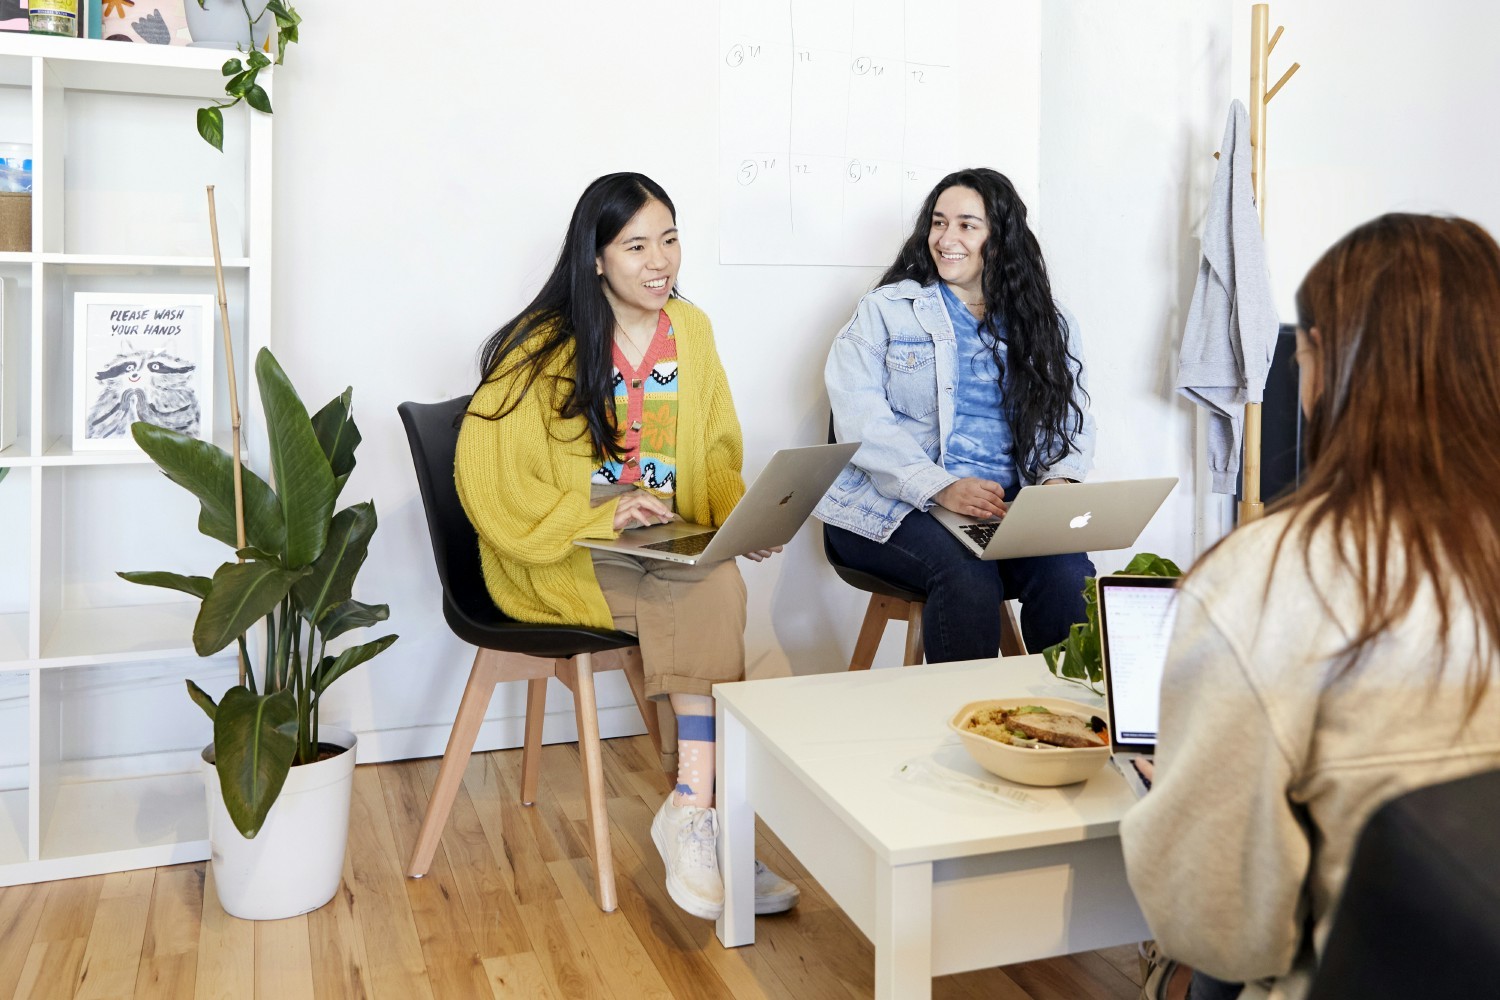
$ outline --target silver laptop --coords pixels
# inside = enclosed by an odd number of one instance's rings
[[[1138,760],[1153,760],[1158,730],[1161,682],[1176,611],[1177,578],[1108,575],[1097,578],[1102,666],[1107,695],[1112,762],[1138,797],[1145,795],[1151,784],[1135,765]]]
[[[1004,519],[979,519],[955,513],[935,504],[929,511],[977,557],[987,560],[1116,549],[1131,546],[1179,480],[1175,477],[1024,487],[1010,503]]]
[[[785,544],[791,540],[860,445],[856,442],[783,449],[776,452],[719,529],[683,521],[624,530],[617,539],[586,539],[574,543],[583,547],[622,552],[629,555],[692,564],[728,559],[741,554]]]

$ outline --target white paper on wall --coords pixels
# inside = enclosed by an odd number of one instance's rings
[[[965,11],[978,0],[796,0],[770,6],[755,0],[727,0],[721,7],[720,96],[720,263],[884,265],[891,261],[925,195],[944,174],[967,164],[964,155],[979,146],[965,137],[959,109],[984,104],[961,94],[960,58],[993,58],[988,45],[964,38]]]

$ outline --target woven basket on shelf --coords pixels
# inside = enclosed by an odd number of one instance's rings
[[[31,247],[32,206],[30,192],[0,192],[0,251],[29,251]]]

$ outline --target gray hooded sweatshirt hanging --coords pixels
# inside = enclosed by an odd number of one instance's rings
[[[1231,104],[1201,240],[1203,254],[1180,349],[1176,386],[1183,395],[1209,410],[1208,448],[1214,493],[1235,493],[1240,462],[1243,410],[1247,402],[1261,403],[1279,326],[1273,300],[1253,193],[1248,117],[1244,105],[1236,99]]]

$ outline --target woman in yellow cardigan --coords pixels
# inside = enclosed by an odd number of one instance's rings
[[[577,547],[580,539],[612,538],[628,528],[666,522],[676,514],[690,521],[718,526],[744,494],[741,433],[708,318],[675,294],[681,251],[674,207],[664,189],[642,174],[617,172],[590,183],[574,210],[558,261],[536,299],[485,342],[480,359],[483,375],[461,429],[456,460],[457,491],[478,532],[486,585],[500,610],[518,620],[618,628],[638,635],[649,697],[668,698],[678,719],[679,782],[653,820],[652,835],[666,865],[668,894],[688,913],[715,920],[723,910],[723,888],[716,853],[713,683],[743,679],[746,591],[735,561],[688,566]],[[795,905],[798,889],[757,862],[756,912],[779,912]],[[757,561],[771,552],[746,553]]]

